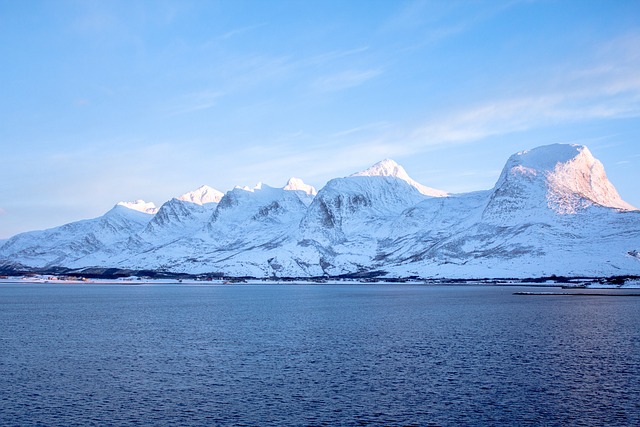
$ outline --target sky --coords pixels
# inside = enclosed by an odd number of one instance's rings
[[[160,204],[205,184],[223,191],[260,182],[281,188],[292,175],[320,188],[330,179],[360,171],[385,158],[395,159],[419,183],[454,193],[491,189],[510,154],[552,143],[585,144],[604,165],[609,178],[627,202],[640,207],[640,0],[444,1],[318,1],[181,1],[0,0],[0,238],[102,215],[118,202],[142,199]]]

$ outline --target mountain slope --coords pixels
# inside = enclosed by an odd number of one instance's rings
[[[157,237],[153,246],[149,233],[157,218],[137,237],[145,240],[140,244],[144,251],[134,247],[132,253],[111,261],[122,267],[143,269],[148,268],[199,273],[224,271],[228,274],[264,276],[280,266],[276,259],[286,244],[294,244],[297,238],[297,226],[307,208],[303,200],[310,197],[304,190],[276,188],[260,184],[254,188],[237,187],[227,192],[220,201],[206,218],[204,214],[197,221],[190,221],[191,228],[162,240]],[[172,207],[172,214],[177,206],[184,210],[185,206],[179,200],[166,203],[156,217],[166,208]],[[184,212],[177,216],[183,220],[194,215],[192,209],[188,214]],[[304,275],[304,271],[296,270],[299,274]],[[208,208],[208,204],[199,208]]]
[[[350,177],[331,179],[319,192],[294,177],[282,189],[260,184],[256,188],[237,187],[224,194],[205,186],[163,204],[159,209],[142,201],[118,204],[104,216],[51,229],[17,235],[0,246],[0,265],[19,264],[34,267],[111,267],[258,277],[294,277],[360,275],[477,278],[503,277],[640,275],[640,211],[622,200],[606,176],[603,165],[584,146],[555,144],[517,153],[509,158],[495,186],[490,190],[461,194],[450,194],[418,184],[396,163],[388,159]]]
[[[417,189],[421,193],[427,196],[436,197],[445,197],[449,194],[444,191],[425,186],[412,179],[407,173],[404,168],[391,159],[385,159],[375,164],[366,170],[354,174],[351,176],[385,176],[398,178],[406,182]]]
[[[21,233],[8,240],[0,249],[0,258],[7,264],[18,263],[33,267],[64,266],[70,265],[76,260],[90,254],[100,251],[110,252],[111,248],[121,241],[129,239],[131,235],[144,229],[154,215],[144,212],[155,209],[152,205],[141,201],[130,203],[120,202],[104,215],[98,218],[74,222],[58,227],[46,230]]]
[[[189,202],[201,205],[212,203],[218,203],[224,195],[222,192],[207,185],[203,185],[197,189],[186,193],[176,198],[177,200]]]
[[[508,160],[496,185],[491,191],[466,194],[440,201],[428,200],[406,214],[396,226],[396,231],[403,239],[396,239],[394,247],[400,257],[385,260],[396,265],[395,270],[408,274],[465,277],[527,277],[545,275],[607,275],[640,270],[639,265],[627,255],[640,241],[640,213],[622,200],[607,178],[601,163],[594,158],[586,147],[574,145],[551,145],[515,154]],[[416,221],[429,223],[428,230],[420,226]],[[412,249],[420,241],[419,250]]]

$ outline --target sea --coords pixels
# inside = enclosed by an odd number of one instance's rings
[[[513,295],[517,292],[540,291],[531,287],[382,284],[316,285],[187,285],[181,284],[97,285],[1,283],[0,288],[0,426],[382,426],[627,426],[640,425],[640,297],[551,295]]]

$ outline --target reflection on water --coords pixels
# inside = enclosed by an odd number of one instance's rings
[[[308,286],[183,286],[20,285],[0,285],[0,425],[86,425],[90,424],[279,425],[459,425],[464,424],[519,425],[638,425],[640,418],[640,298],[543,296],[513,296],[514,288],[383,285]]]

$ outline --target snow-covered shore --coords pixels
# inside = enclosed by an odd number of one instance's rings
[[[442,279],[426,279],[366,280],[347,278],[308,279],[304,278],[294,279],[273,279],[247,278],[237,279],[232,278],[216,279],[184,278],[159,278],[137,277],[103,278],[92,278],[46,275],[31,275],[27,276],[10,276],[0,277],[0,283],[27,284],[75,284],[146,285],[230,285],[234,284],[289,285],[305,285],[374,284],[396,285],[401,284],[429,285],[468,286],[527,286],[544,288],[549,287],[559,287],[569,289],[635,289],[640,288],[640,279],[630,279],[613,283],[608,279],[563,279],[562,281],[546,280],[481,279],[476,280]]]

